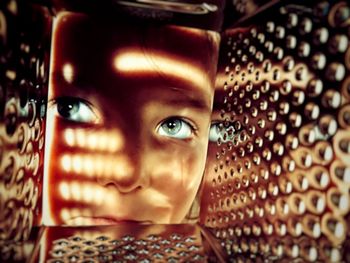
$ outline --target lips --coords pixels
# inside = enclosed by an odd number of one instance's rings
[[[69,220],[68,219],[67,225],[82,225],[86,226],[91,225],[89,226],[104,225],[110,225],[129,224],[150,224],[153,222],[149,221],[141,221],[126,219],[119,219],[112,217],[76,217]]]

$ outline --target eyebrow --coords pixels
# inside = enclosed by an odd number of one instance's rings
[[[207,112],[212,112],[212,108],[211,101],[206,102],[205,96],[196,90],[193,90],[185,86],[181,87],[172,87],[168,88],[171,92],[179,94],[174,96],[168,96],[164,99],[160,100],[162,104],[169,104],[176,105],[180,106],[184,108],[187,107],[194,108],[200,111]],[[72,96],[80,96],[79,94],[86,96],[94,96],[99,93],[96,88],[83,85],[87,89],[81,89],[82,85],[79,85],[79,81],[75,81],[72,83],[68,83],[71,91],[74,95]],[[66,83],[60,71],[54,71],[51,76],[61,83]],[[192,94],[194,95],[189,95],[189,90]]]
[[[178,106],[182,108],[193,108],[199,111],[201,111],[207,113],[211,113],[211,105],[210,105],[203,100],[194,98],[186,97],[188,98],[173,98],[167,99],[162,101],[161,104],[170,104]]]
[[[61,71],[57,70],[55,70],[50,73],[50,79],[48,97],[48,101],[52,100],[51,96],[56,99],[57,95],[58,94],[54,94],[58,87],[54,87],[53,83],[56,85],[64,85],[65,88],[63,90],[69,91],[76,96],[95,96],[98,92],[99,91],[92,86],[87,84],[79,79],[74,79],[72,82],[68,83]],[[62,91],[62,88],[57,89]]]
[[[205,95],[201,92],[197,92],[196,90],[192,90],[189,94],[189,88],[184,86],[185,87],[171,87],[170,90],[175,93],[175,92],[179,94],[181,96],[177,97],[173,97],[169,98],[169,101],[174,103],[178,103],[180,105],[185,105],[183,106],[189,105],[200,110],[212,112],[213,106],[214,91],[212,90],[211,89],[212,92],[211,97],[210,93],[206,93]],[[213,98],[212,99],[208,99],[209,97]]]

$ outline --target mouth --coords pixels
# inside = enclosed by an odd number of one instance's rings
[[[130,224],[150,224],[153,222],[149,221],[142,221],[126,219],[122,219],[111,217],[76,217],[67,221],[67,225],[84,226],[90,226],[109,225]]]

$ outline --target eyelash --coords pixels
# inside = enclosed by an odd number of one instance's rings
[[[64,96],[55,99],[51,101],[49,107],[54,106],[57,114],[62,118],[73,122],[88,123],[96,123],[100,121],[99,117],[91,103],[81,98],[75,97]],[[62,112],[65,110],[73,112]],[[67,116],[63,116],[67,113]],[[65,109],[64,107],[69,107]]]
[[[59,117],[69,121],[81,123],[97,123],[99,119],[95,112],[94,108],[91,103],[81,98],[64,96],[55,99],[49,102],[49,107],[55,106],[55,112]],[[172,116],[167,118],[162,121],[157,125],[156,132],[161,136],[168,137],[173,139],[182,140],[187,140],[197,135],[198,131],[197,126],[190,121],[182,117],[176,116]]]
[[[169,137],[173,139],[182,140],[188,140],[192,138],[197,135],[198,131],[198,128],[190,121],[182,117],[176,116],[172,116],[170,117],[165,119],[160,122],[157,126],[156,130],[157,132],[160,136]],[[175,134],[165,134],[166,132],[163,127],[163,125],[164,125],[171,122],[171,121],[176,122],[174,121],[179,121],[181,122],[181,126],[180,129],[181,129],[183,124],[187,125],[188,126],[190,130],[190,134],[188,136],[182,137],[179,135],[178,134],[180,131]]]

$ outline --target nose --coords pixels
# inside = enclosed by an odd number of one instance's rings
[[[139,123],[143,123],[141,119],[142,114],[139,108],[130,103],[130,98],[125,96],[129,95],[132,97],[133,93],[130,94],[126,91],[121,93],[117,100],[107,101],[107,104],[111,106],[112,111],[109,111],[109,120],[104,124],[110,128],[110,129],[117,130],[122,141],[123,141],[122,146],[112,153],[112,163],[104,168],[105,172],[107,170],[106,176],[99,177],[99,181],[103,186],[116,187],[120,193],[127,193],[135,191],[135,190],[148,187],[150,178],[147,170],[149,166],[146,161],[147,149],[147,142],[144,137],[143,126]]]
[[[104,186],[113,186],[117,188],[119,192],[124,193],[128,193],[142,188],[146,188],[149,184],[149,178],[142,159],[142,154],[138,153],[137,155],[124,153],[117,154],[110,159],[106,158],[104,165],[104,173],[98,176],[97,179],[98,183]]]

